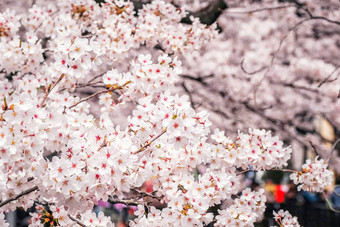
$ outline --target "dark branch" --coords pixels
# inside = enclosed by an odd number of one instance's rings
[[[151,193],[146,192],[139,190],[141,189],[133,188],[132,190],[138,193],[143,196],[147,196],[153,198],[157,200],[160,200],[160,197],[158,197],[153,194],[155,192]]]
[[[193,22],[190,20],[190,16],[198,17],[199,18],[201,23],[208,25],[210,25],[217,21],[218,17],[222,14],[223,10],[227,8],[228,7],[224,0],[217,0],[213,1],[206,7],[196,12],[189,12],[187,16],[180,21],[183,23],[191,24]]]
[[[241,69],[243,72],[249,75],[253,75],[258,73],[262,71],[268,67],[266,66],[264,66],[259,69],[252,72],[248,72],[244,67],[244,60],[243,58],[240,64],[241,68]]]
[[[167,130],[165,128],[163,131],[152,139],[139,149],[137,151],[133,152],[133,154],[137,154],[143,151],[151,145],[151,144],[165,133],[166,133]]]
[[[207,82],[206,84],[205,79],[209,78],[214,77],[214,74],[209,74],[211,75],[203,76],[196,77],[189,75],[181,75],[182,78],[187,79],[193,80],[198,82],[204,85],[207,85]]]
[[[339,66],[336,66],[336,68],[323,80],[319,83],[318,87],[321,87],[324,83],[328,82],[332,82],[336,80],[337,80],[337,76],[335,79],[331,80],[329,80],[332,75],[339,69]]]
[[[27,195],[39,189],[38,188],[37,186],[34,187],[26,190],[14,197],[6,200],[0,203],[0,207],[1,207],[7,204],[20,198],[25,195]]]
[[[185,83],[186,82],[182,82],[182,86],[184,90],[187,94],[189,97],[191,106],[193,109],[197,109],[195,107],[195,104],[193,100],[192,93],[187,87]]]
[[[136,206],[140,204],[143,204],[143,202],[139,202],[133,199],[126,199],[118,200],[120,199],[109,198],[108,201],[109,203],[114,204],[124,204],[128,206],[128,205],[132,205]]]
[[[271,7],[266,7],[253,10],[241,11],[228,11],[228,14],[248,14],[264,11],[268,11],[281,9],[286,8],[296,7],[296,5],[285,5],[281,6]]]
[[[88,227],[86,225],[81,222],[77,219],[73,217],[69,214],[67,216],[73,221],[77,223],[79,225],[83,227]]]

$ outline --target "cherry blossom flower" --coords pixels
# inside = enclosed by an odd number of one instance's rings
[[[288,211],[285,211],[281,209],[276,213],[274,210],[273,213],[275,221],[280,225],[278,226],[289,227],[300,227],[300,226],[297,220],[297,217],[293,217]]]
[[[304,165],[302,165],[302,171],[295,173],[294,173],[290,175],[290,179],[294,181],[294,183],[298,185],[298,190],[302,190],[318,192],[322,192],[326,186],[330,184],[332,181],[333,172],[327,169],[327,163],[322,159],[318,159],[318,157],[316,157],[314,161],[308,159]]]
[[[6,222],[5,217],[5,216],[1,210],[0,211],[0,222],[1,226],[8,227],[9,225],[10,224]]]

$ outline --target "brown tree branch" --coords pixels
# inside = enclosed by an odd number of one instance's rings
[[[324,83],[328,82],[333,82],[333,81],[337,80],[337,78],[333,79],[334,80],[329,81],[329,79],[339,68],[339,66],[336,66],[334,70],[323,80],[319,83],[318,87],[321,87]]]
[[[278,171],[285,172],[295,173],[299,172],[294,170],[288,169],[269,169],[267,170],[263,170],[266,171]],[[248,169],[237,173],[236,175],[238,176],[251,171],[256,172],[257,172],[257,170],[253,171],[255,170]]]
[[[208,25],[214,24],[223,11],[225,9],[228,7],[224,0],[212,0],[210,4],[206,7],[196,12],[188,12],[187,16],[181,20],[182,23],[191,24],[192,24],[192,21],[190,20],[190,16],[198,17],[199,18],[201,23]],[[132,0],[133,6],[134,4],[134,9],[137,15],[138,10],[142,9],[144,4],[149,4],[153,1],[149,0],[147,1],[139,0]],[[175,5],[174,3],[175,7],[179,7]]]
[[[137,154],[143,151],[148,147],[156,140],[164,134],[167,130],[165,128],[161,133],[152,139],[147,143],[139,149],[137,151],[133,152],[133,154]]]
[[[36,186],[34,187],[33,187],[22,192],[16,196],[14,197],[1,202],[0,204],[0,208],[1,207],[5,205],[22,197],[23,196],[27,195],[33,192],[38,190],[38,187]]]
[[[303,7],[300,8],[305,11],[308,15],[310,19],[315,20],[323,20],[330,23],[337,25],[340,25],[340,22],[338,21],[333,20],[322,16],[317,16],[313,15],[310,11],[306,6],[305,4]]]
[[[327,161],[328,163],[331,158],[333,154],[336,149],[337,144],[340,142],[340,138],[336,140],[333,145],[330,151],[329,157],[328,157]]]
[[[298,85],[294,84],[294,83],[278,82],[271,80],[269,80],[271,84],[278,85],[280,85],[284,87],[289,87],[295,89],[308,91],[313,93],[320,94],[321,92],[317,89],[309,87]]]
[[[69,107],[68,108],[70,109],[76,106],[81,103],[86,101],[100,94],[109,92],[111,90],[106,89],[106,90],[99,91],[83,99],[82,99],[78,102],[74,104]]]
[[[73,217],[69,214],[67,216],[73,221],[77,223],[79,225],[83,227],[88,227],[86,225],[81,222],[77,219]]]
[[[89,87],[96,88],[94,87],[99,87],[103,88],[104,87],[105,89],[105,84],[99,85],[97,85],[103,82],[100,81],[95,82],[91,83],[77,84],[75,88],[77,89],[80,88]]]
[[[96,76],[95,76],[86,83],[90,83],[98,78],[102,77],[106,72],[101,74],[100,74]]]
[[[263,11],[268,11],[280,9],[287,8],[295,7],[297,6],[292,4],[290,5],[285,5],[273,7],[266,7],[252,10],[240,11],[232,11],[232,8],[231,8],[228,10],[227,11],[228,14],[248,14],[255,13]]]
[[[223,10],[224,10],[228,7],[224,0],[214,0],[206,7],[196,12],[189,12],[187,16],[180,21],[183,23],[191,24],[192,22],[190,19],[191,16],[197,17],[199,18],[201,23],[208,25],[210,25],[217,21],[218,17],[222,14]]]
[[[49,89],[47,90],[45,95],[40,105],[40,107],[44,107],[45,102],[48,96],[51,92],[56,86],[66,75],[64,74],[62,74],[58,79],[52,86],[51,88],[47,88]]]
[[[269,66],[264,66],[259,69],[252,72],[248,72],[244,67],[244,60],[246,59],[242,59],[241,63],[240,64],[241,70],[245,73],[249,75],[253,75],[258,73],[262,71],[268,67]]]
[[[193,100],[193,98],[191,92],[191,90],[190,92],[185,83],[186,82],[182,82],[182,86],[185,92],[186,92],[189,97],[190,103],[192,108],[195,109],[196,109],[195,104]]]
[[[133,199],[122,199],[122,200],[110,198],[109,197],[108,202],[112,204],[116,204],[118,203],[128,205],[126,206],[132,205],[136,206],[140,204],[143,204],[143,202],[139,202]]]
[[[161,198],[154,195],[151,193],[145,192],[140,190],[136,188],[133,188],[132,190],[138,193],[143,196],[147,196],[158,200]]]
[[[76,106],[81,103],[86,101],[100,94],[106,93],[109,92],[116,90],[120,90],[122,89],[132,81],[129,81],[124,84],[120,86],[113,86],[105,90],[99,91],[87,97],[82,99],[76,103],[68,107],[70,109]]]

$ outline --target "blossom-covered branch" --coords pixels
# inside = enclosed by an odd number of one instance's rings
[[[14,201],[20,198],[33,192],[38,190],[38,187],[36,186],[33,187],[24,191],[17,195],[12,198],[10,198],[6,200],[0,202],[0,207],[2,207],[13,201]]]

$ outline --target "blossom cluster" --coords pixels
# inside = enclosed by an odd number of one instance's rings
[[[15,14],[15,11],[12,11],[8,9],[7,10],[1,13],[0,16],[0,37],[3,39],[9,39],[14,36],[18,32],[20,25],[20,16]]]
[[[131,62],[131,68],[129,72],[123,73],[119,73],[117,69],[107,71],[103,76],[103,83],[109,88],[115,89],[124,86],[124,91],[120,92],[120,95],[115,101],[113,95],[108,93],[100,96],[99,104],[103,104],[102,112],[114,110],[116,104],[121,104],[128,100],[132,100],[148,96],[148,99],[153,96],[158,96],[160,93],[173,88],[174,83],[179,80],[178,74],[181,74],[181,63],[176,57],[172,59],[166,55],[159,55],[157,65],[152,62],[150,54],[144,55],[140,54],[137,59],[137,62]]]
[[[1,212],[0,213],[0,224],[1,226],[8,227],[9,226],[9,222],[8,224],[5,219],[5,215]]]
[[[273,213],[275,221],[279,224],[280,227],[300,227],[300,226],[297,220],[297,217],[293,217],[288,211],[285,211],[281,209],[276,213],[274,210]]]
[[[216,130],[212,137],[218,144],[216,147],[217,159],[221,162],[225,162],[226,165],[231,164],[244,169],[245,170],[249,169],[254,170],[266,170],[274,168],[281,168],[287,165],[287,161],[290,159],[292,150],[290,147],[283,147],[283,142],[278,139],[278,137],[272,136],[270,131],[255,129],[256,130],[249,129],[249,134],[238,133],[238,137],[234,143],[229,139],[225,137],[223,131]],[[221,150],[226,152],[220,152]]]
[[[327,185],[331,184],[331,183],[333,179],[333,172],[327,169],[328,166],[323,159],[318,160],[317,156],[314,161],[308,159],[304,165],[302,165],[302,171],[295,173],[294,173],[290,175],[290,179],[294,181],[294,183],[298,185],[298,190],[313,191],[318,192],[322,192]]]
[[[28,225],[31,227],[42,227],[47,225],[50,226],[69,226],[74,227],[79,226],[79,223],[76,223],[66,210],[64,206],[58,207],[51,205],[47,211],[43,206],[36,206],[37,213],[29,213],[32,217],[32,224]],[[109,217],[105,217],[103,212],[99,212],[98,215],[95,212],[87,211],[81,215],[78,221],[83,225],[90,226],[95,226],[112,227],[115,225],[111,221]]]
[[[0,65],[6,72],[10,73],[14,73],[19,70],[24,73],[35,72],[38,67],[43,60],[43,51],[41,47],[41,43],[35,35],[27,34],[26,41],[24,41],[18,36],[13,37],[10,41],[0,42],[0,53],[2,57],[0,61]]]
[[[264,189],[260,189],[259,191],[252,191],[248,188],[242,191],[242,195],[238,198],[236,198],[233,202],[227,209],[218,211],[219,213],[216,218],[217,222],[216,221],[216,226],[253,226],[253,223],[263,214],[265,210],[265,206],[266,198],[264,194]]]

